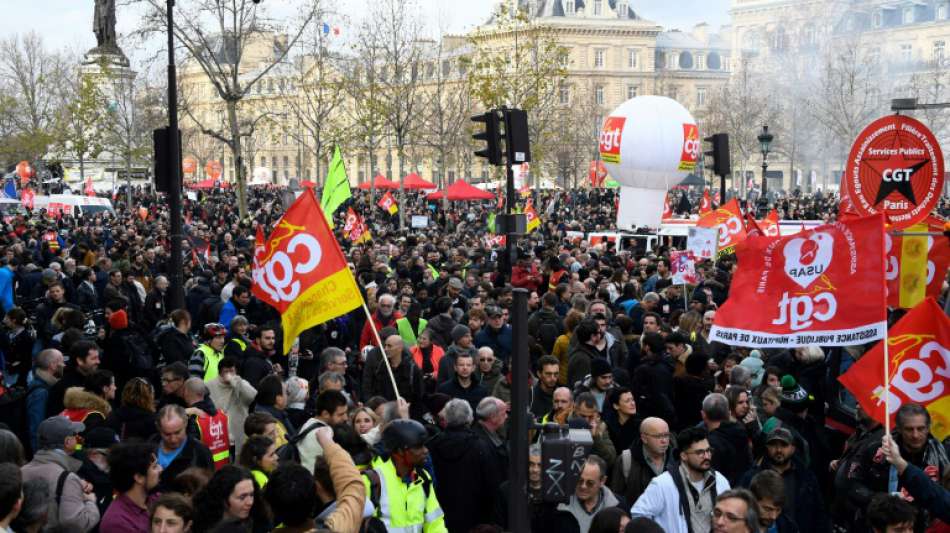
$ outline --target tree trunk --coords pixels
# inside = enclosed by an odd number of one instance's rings
[[[85,162],[84,157],[82,153],[80,153],[79,155],[78,153],[78,157],[80,168],[80,174],[81,182],[84,183],[85,181]]]
[[[439,159],[440,157],[440,166],[442,189],[443,193],[442,204],[443,212],[448,214],[449,204],[446,191],[449,185],[448,173],[445,167],[445,149],[443,145],[440,149]]]
[[[240,127],[237,114],[237,101],[227,101],[227,107],[228,119],[230,128],[232,141],[229,145],[231,152],[232,158],[235,162],[235,173],[238,191],[238,198],[239,216],[241,220],[248,216],[247,197],[247,181],[243,166],[240,162],[241,146],[241,140]]]
[[[126,180],[128,191],[127,190],[128,205],[130,209],[133,204],[132,192],[131,169],[131,154],[127,154],[126,161]]]
[[[399,207],[399,227],[400,231],[405,231],[405,208],[406,204],[405,200],[404,173],[404,145],[399,141],[398,152],[399,192],[399,197],[398,201]]]

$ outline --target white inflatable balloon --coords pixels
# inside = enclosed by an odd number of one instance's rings
[[[674,100],[659,96],[639,96],[623,103],[606,118],[599,139],[600,155],[610,175],[623,185],[642,189],[667,190],[678,183],[688,174],[695,170],[701,147],[701,142],[696,121],[686,108]]]

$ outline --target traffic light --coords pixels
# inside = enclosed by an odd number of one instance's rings
[[[714,174],[723,177],[727,176],[731,174],[731,168],[729,144],[729,136],[725,133],[718,133],[704,139],[707,142],[711,143],[711,150],[703,152],[713,158],[713,167]]]
[[[484,131],[473,135],[473,139],[477,141],[485,141],[486,145],[485,149],[474,152],[475,156],[486,158],[491,165],[499,166],[503,165],[501,145],[504,139],[501,125],[502,123],[496,110],[492,110],[480,115],[474,116],[470,119],[474,122],[485,124]]]
[[[155,190],[159,192],[170,192],[171,175],[176,164],[181,165],[181,134],[180,130],[178,131],[179,143],[179,153],[177,158],[173,156],[170,150],[169,135],[170,129],[166,127],[154,130],[153,131],[154,163],[154,180]]]
[[[527,114],[524,110],[518,109],[503,109],[505,121],[507,157],[510,164],[514,165],[529,162],[531,161],[530,152],[530,139],[529,135]]]

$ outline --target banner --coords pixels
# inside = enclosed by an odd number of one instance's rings
[[[886,275],[888,295],[887,300],[888,306],[894,308],[913,308],[927,297],[938,298],[950,263],[950,248],[946,237],[939,235],[893,235],[889,232],[885,234]],[[917,224],[906,229],[908,233],[943,232],[943,221],[931,216],[925,224]]]
[[[885,331],[884,223],[882,215],[877,215],[848,222],[836,222],[794,235],[779,238],[751,237],[737,247],[738,269],[734,276],[727,301],[717,312],[710,339],[727,344],[754,347],[794,347],[807,345],[838,346],[861,344],[883,338]]]
[[[670,251],[670,267],[672,274],[672,283],[675,285],[685,285],[687,284],[694,285],[698,284],[700,280],[695,269],[695,259],[690,251]]]
[[[712,211],[712,203],[708,189],[704,189],[702,199],[700,204],[699,213],[701,216]]]
[[[734,198],[726,204],[701,217],[697,223],[697,227],[712,228],[719,228],[718,245],[718,255],[721,256],[735,252],[735,245],[744,240],[747,236],[746,228],[743,222],[742,212],[737,200]]]
[[[377,203],[378,206],[389,213],[391,215],[395,215],[398,211],[398,205],[395,199],[392,195],[388,190],[383,196]]]
[[[696,259],[701,260],[712,259],[716,256],[717,248],[719,227],[708,228],[692,227],[688,229],[687,244],[687,249]]]
[[[839,382],[851,392],[868,415],[883,424],[886,416],[890,416],[893,428],[895,412],[905,403],[917,403],[925,406],[932,415],[931,433],[940,441],[950,435],[950,320],[933,298],[928,298],[915,307],[890,329],[887,340],[890,359],[889,372],[889,390],[885,391],[884,368],[884,343],[878,343],[838,378]]]
[[[350,207],[348,208],[343,231],[345,236],[352,242],[356,244],[360,244],[372,240],[371,234],[362,217]]]
[[[283,331],[283,353],[288,353],[295,339],[305,330],[349,312],[362,304],[362,298],[337,242],[330,230],[311,187],[306,189],[278,222],[265,244],[265,249],[259,261],[261,267],[254,274],[252,290],[257,297],[280,312]]]

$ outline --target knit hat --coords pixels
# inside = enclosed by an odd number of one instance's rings
[[[789,375],[785,375],[781,379],[782,390],[781,395],[781,399],[782,405],[794,411],[800,411],[806,407],[810,397],[806,390],[799,385],[793,376]]]
[[[752,377],[752,386],[757,387],[760,385],[764,374],[764,364],[762,360],[752,356],[746,357],[748,358],[743,359],[739,366],[745,367],[750,370]]]
[[[459,324],[454,327],[451,331],[452,342],[457,342],[463,337],[471,334],[470,328],[464,325]]]
[[[125,310],[120,309],[120,310],[115,311],[110,315],[108,322],[110,326],[113,330],[123,330],[128,328],[129,322],[127,314]]]
[[[600,358],[594,358],[591,363],[591,377],[596,378],[608,374],[612,374],[612,368],[610,364],[607,360]]]

